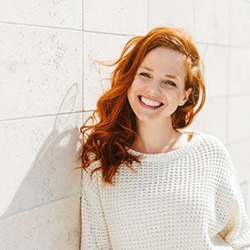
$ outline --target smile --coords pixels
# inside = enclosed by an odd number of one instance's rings
[[[149,107],[156,108],[157,108],[163,105],[164,104],[160,102],[155,100],[152,100],[142,96],[139,96],[139,101],[140,99],[141,104],[143,104]]]

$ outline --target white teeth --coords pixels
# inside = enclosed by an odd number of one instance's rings
[[[156,107],[160,106],[161,103],[156,101],[153,101],[144,97],[141,97],[141,101],[145,104],[149,106]]]

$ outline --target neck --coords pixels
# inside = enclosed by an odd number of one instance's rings
[[[176,130],[172,127],[172,123],[168,122],[168,124],[164,123],[148,123],[140,121],[137,122],[138,133],[138,137],[137,137],[134,145],[134,149],[140,152],[145,153],[160,153],[164,152],[171,151],[179,147],[182,140],[182,133]]]

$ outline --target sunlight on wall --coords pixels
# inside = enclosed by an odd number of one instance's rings
[[[194,37],[204,62],[204,71],[208,94],[207,103],[191,128],[217,136],[227,147],[238,171],[246,206],[250,217],[250,162],[248,157],[250,153],[250,69],[250,2],[245,0],[238,1],[234,0],[179,0],[175,1],[165,0],[118,1],[114,0],[78,0],[44,1],[38,0],[12,1],[2,0],[0,11],[0,134],[1,141],[0,146],[1,171],[0,180],[0,249],[43,249],[79,249],[80,231],[80,200],[81,182],[80,171],[72,169],[79,164],[79,127],[95,107],[95,103],[102,92],[102,87],[107,88],[107,81],[101,85],[100,78],[108,77],[110,70],[100,66],[100,73],[92,63],[96,60],[112,62],[117,59],[125,43],[134,35],[144,34],[154,26],[167,25],[185,28]]]

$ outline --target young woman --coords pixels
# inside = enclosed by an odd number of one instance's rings
[[[134,37],[126,45],[115,65],[117,65],[112,75],[110,90],[103,94],[98,101],[96,110],[93,115],[96,125],[82,127],[83,141],[82,162],[83,166],[82,195],[82,236],[81,249],[179,249],[199,250],[204,249],[250,249],[250,224],[245,211],[237,177],[237,173],[224,146],[217,138],[197,132],[188,133],[181,130],[191,124],[194,117],[201,109],[205,100],[205,88],[200,69],[200,58],[196,47],[189,36],[179,29],[161,27],[150,31],[147,35]]]

